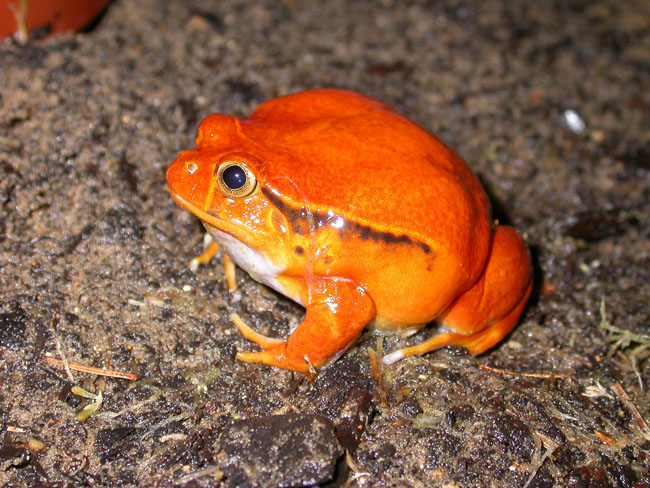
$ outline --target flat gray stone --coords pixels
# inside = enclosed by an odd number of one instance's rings
[[[332,480],[337,459],[342,453],[336,437],[334,426],[328,419],[317,415],[299,415],[289,414],[236,420],[222,432],[215,444],[215,452],[225,476],[224,482],[227,486],[248,487],[296,487],[311,486]]]

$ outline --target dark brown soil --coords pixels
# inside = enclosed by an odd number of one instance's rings
[[[650,420],[650,225],[650,7],[647,1],[510,2],[506,0],[430,2],[364,1],[130,1],[115,1],[92,30],[20,46],[7,39],[0,46],[0,487],[238,486],[491,487],[649,487],[650,433],[642,418]],[[244,115],[264,100],[294,91],[328,86],[352,89],[384,100],[441,137],[467,159],[493,198],[497,218],[523,230],[535,259],[536,289],[519,327],[498,347],[477,358],[449,348],[382,368],[379,383],[371,371],[367,349],[390,351],[429,337],[431,327],[408,339],[369,334],[311,383],[291,373],[233,360],[235,350],[254,350],[228,321],[234,311],[263,333],[284,338],[303,313],[300,308],[239,272],[239,297],[227,293],[220,261],[191,273],[186,263],[200,252],[203,232],[198,220],[176,207],[166,191],[164,170],[181,149],[192,147],[197,123],[210,112]],[[137,374],[136,382],[66,371],[47,357]],[[93,400],[73,393],[74,386],[102,396],[101,406],[82,423],[76,415]]]

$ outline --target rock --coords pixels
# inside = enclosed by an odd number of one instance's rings
[[[291,487],[310,486],[328,481],[333,477],[337,459],[342,453],[336,437],[334,426],[328,419],[317,415],[302,415],[288,414],[236,420],[222,432],[215,444],[215,453],[225,477],[224,482],[226,486],[249,487]]]

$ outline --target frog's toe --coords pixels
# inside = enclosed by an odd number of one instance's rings
[[[467,347],[465,342],[468,338],[460,334],[448,333],[441,333],[436,335],[435,335],[430,339],[414,346],[394,351],[384,356],[382,360],[384,364],[392,364],[408,356],[415,355],[419,355],[449,345],[454,345]]]
[[[208,232],[204,236],[204,244],[205,248],[204,252],[200,255],[195,257],[190,261],[189,266],[192,272],[196,272],[200,266],[209,263],[213,258],[219,254],[219,245],[213,241],[211,236]]]
[[[235,326],[237,327],[245,338],[266,350],[268,350],[276,347],[284,342],[283,340],[269,337],[259,333],[254,330],[246,324],[242,320],[237,314],[232,314],[230,317]],[[251,362],[262,362],[260,361],[248,361]]]
[[[315,375],[316,371],[312,368],[308,362],[301,358],[292,358],[286,355],[286,343],[282,343],[280,346],[273,349],[257,352],[237,352],[236,359],[246,362],[264,364],[309,375]]]
[[[232,314],[231,319],[235,325],[241,332],[244,337],[262,347],[265,351],[255,352],[237,352],[236,359],[246,362],[264,364],[284,369],[302,373],[313,379],[316,375],[316,371],[305,355],[296,354],[294,349],[288,350],[286,342],[280,339],[270,338],[255,331],[241,320],[237,314]]]
[[[277,357],[269,351],[261,351],[259,352],[237,352],[236,359],[246,362],[253,363],[270,364],[276,361]]]

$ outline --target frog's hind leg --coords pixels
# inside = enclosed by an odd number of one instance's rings
[[[439,333],[423,343],[396,351],[384,356],[383,361],[386,364],[391,364],[407,356],[422,354],[448,345],[463,347],[467,349],[470,354],[479,354],[487,350],[492,347],[500,341],[515,327],[526,303],[526,300],[522,300],[510,313],[501,319],[482,330],[473,334],[467,335],[451,332]],[[526,296],[530,293],[530,288]]]
[[[480,354],[501,341],[516,325],[532,289],[532,270],[529,252],[522,238],[510,227],[498,226],[494,233],[490,256],[482,277],[467,291],[454,301],[440,319],[443,325],[452,331],[438,334],[420,344],[390,353],[383,358],[384,363],[391,364],[406,356],[421,354],[442,347],[450,345],[465,347],[470,354]]]

